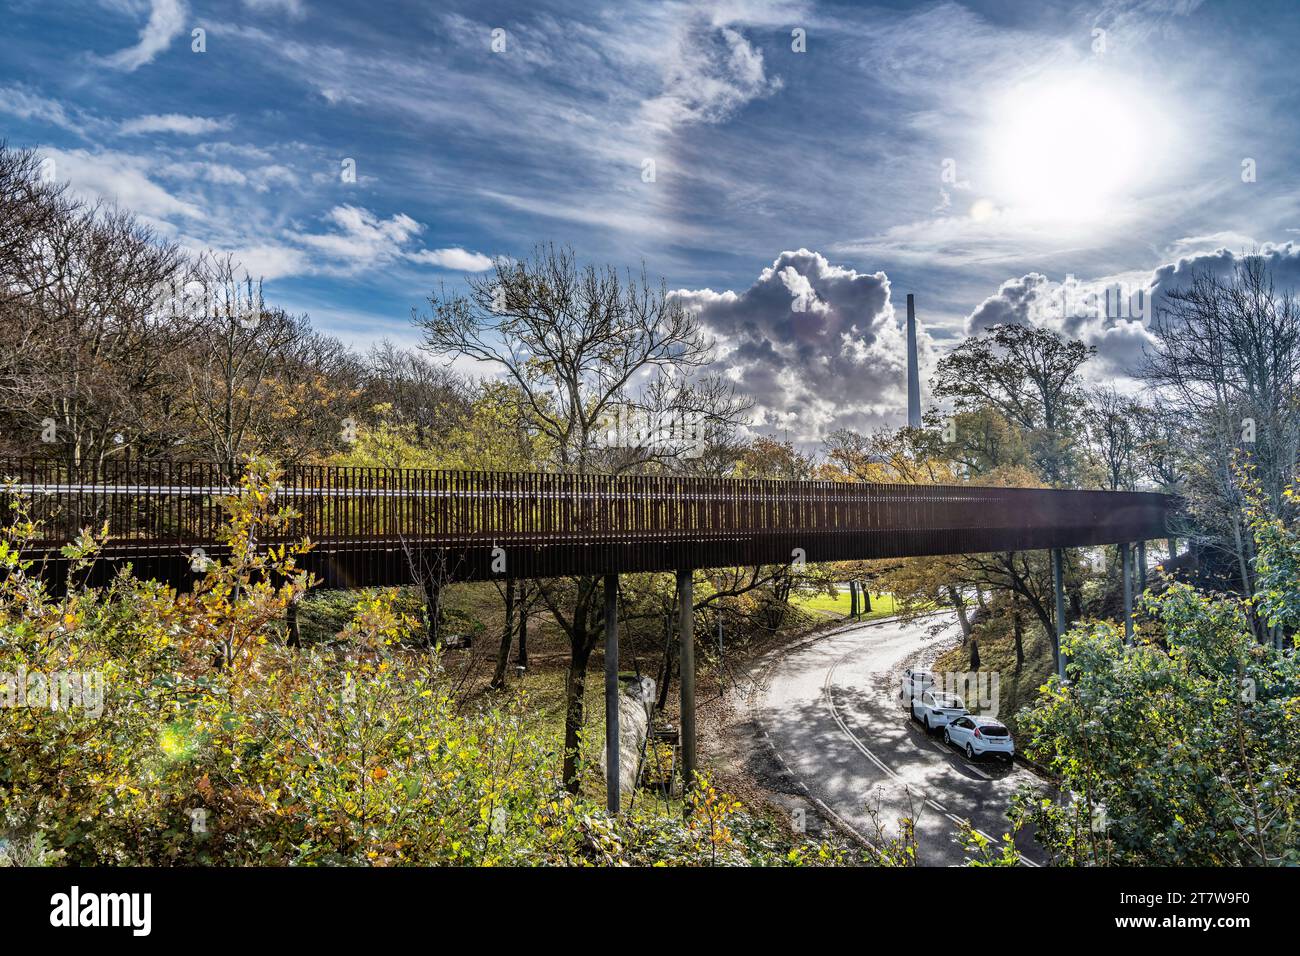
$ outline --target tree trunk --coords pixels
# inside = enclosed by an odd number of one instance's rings
[[[863,601],[863,610],[865,614],[873,613],[869,588],[866,584],[860,587],[860,591]]]
[[[972,636],[970,640],[970,656],[969,667],[971,671],[978,671],[981,663],[978,647],[978,640]]]
[[[673,671],[673,665],[677,657],[673,641],[673,616],[669,613],[664,616],[664,658],[659,677],[658,698],[656,702],[656,710],[662,712],[667,703]]]
[[[1020,609],[1019,596],[1013,592],[1012,599],[1013,610],[1012,615],[1013,633],[1016,657],[1016,667],[1018,672],[1022,667],[1024,660],[1023,629],[1023,622]]]
[[[440,587],[437,581],[427,578],[423,583],[426,600],[426,616],[427,622],[426,643],[429,648],[437,645],[439,634]]]
[[[955,587],[949,585],[947,589],[950,602],[956,611],[963,635],[963,643],[970,642],[972,634],[972,628],[966,610],[966,606],[960,594]]]
[[[565,788],[569,793],[577,795],[580,787],[579,770],[579,738],[584,724],[585,684],[589,660],[592,648],[586,641],[586,621],[577,628],[581,630],[581,647],[579,638],[575,632],[566,682],[566,710],[563,765],[562,774]]]
[[[505,587],[505,618],[495,671],[490,686],[493,690],[504,687],[515,622],[515,589],[514,582],[507,581]]]
[[[1240,522],[1234,518],[1232,527],[1240,577],[1243,587],[1243,592],[1247,599],[1253,597],[1253,585],[1248,564],[1248,556]],[[1262,642],[1259,623],[1254,609],[1251,605],[1247,605],[1246,620],[1257,643]]]
[[[295,597],[289,601],[286,610],[286,621],[288,633],[287,640],[287,647],[301,647],[301,639],[298,618],[298,599]]]

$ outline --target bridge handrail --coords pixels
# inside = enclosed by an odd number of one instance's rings
[[[1117,540],[1161,537],[1177,499],[1155,492],[1118,492],[968,485],[931,485],[815,480],[441,470],[299,464],[283,469],[276,501],[299,512],[288,535],[337,540],[398,536],[434,541],[487,537],[522,540],[635,538],[668,534],[753,535],[912,531],[977,533],[982,529],[1020,528],[1028,534],[1092,527]],[[0,496],[25,495],[48,543],[70,540],[82,528],[108,522],[110,538],[120,543],[213,541],[224,516],[221,499],[238,490],[217,465],[189,462],[109,461],[84,477],[49,459],[0,459],[0,478],[14,481]]]

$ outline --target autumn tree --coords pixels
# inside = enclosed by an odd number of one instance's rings
[[[231,257],[203,257],[189,267],[182,295],[169,304],[182,331],[181,347],[168,363],[177,382],[178,410],[188,424],[186,443],[199,457],[219,465],[227,475],[236,476],[252,454],[272,454],[283,463],[296,463],[337,446],[346,419],[356,410],[360,371],[357,361],[338,341],[314,331],[305,315],[292,316],[263,302],[261,284],[242,271]]]
[[[1021,325],[998,325],[961,343],[940,361],[933,387],[936,397],[951,400],[958,411],[973,411],[988,406],[1025,433],[1038,469],[1050,485],[1061,485],[1070,477],[1073,466],[1077,423],[1082,401],[1076,374],[1095,352],[1095,348],[1064,338],[1051,330]]]

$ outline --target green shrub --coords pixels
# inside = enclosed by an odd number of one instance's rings
[[[844,854],[825,844],[791,845],[703,780],[682,815],[646,805],[613,820],[600,808],[563,792],[555,743],[538,738],[522,699],[457,710],[437,656],[409,639],[421,624],[398,591],[360,591],[338,639],[286,647],[285,609],[310,583],[295,565],[306,544],[265,553],[253,544],[289,517],[271,510],[274,471],[256,464],[244,480],[243,494],[228,503],[231,561],[210,567],[193,593],[185,594],[123,574],[104,589],[82,589],[54,599],[17,555],[32,529],[18,514],[0,551],[0,672],[102,674],[107,694],[97,715],[84,708],[9,707],[0,714],[0,828],[9,854],[80,865],[723,864],[823,864],[843,862]],[[93,561],[99,543],[89,534],[67,552],[79,562]]]

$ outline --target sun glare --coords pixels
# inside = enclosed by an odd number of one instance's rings
[[[988,144],[993,174],[993,187],[998,204],[1036,219],[1094,219],[1105,214],[1137,185],[1149,157],[1145,151],[1150,142],[1149,130],[1145,129],[1143,104],[1136,92],[1127,92],[1095,76],[1073,76],[1027,84],[1010,92],[997,106]]]

